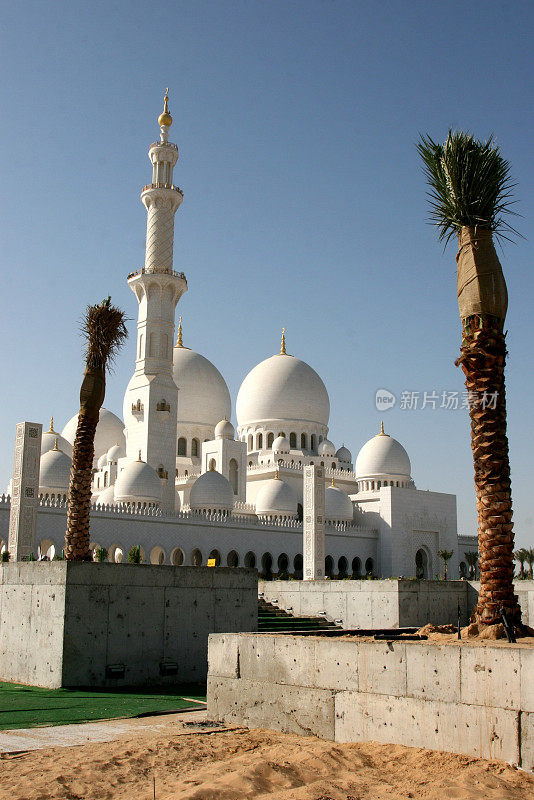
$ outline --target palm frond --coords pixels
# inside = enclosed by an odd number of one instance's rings
[[[109,297],[99,304],[87,307],[85,315],[82,321],[82,334],[85,340],[85,355],[87,367],[91,369],[108,369],[116,356],[128,334],[125,323],[126,319],[124,312],[115,306],[111,304],[111,298]]]
[[[513,189],[517,185],[511,181],[509,162],[504,159],[492,136],[485,142],[475,139],[471,134],[450,130],[444,144],[437,143],[428,135],[422,135],[416,146],[423,163],[423,170],[430,188],[429,194],[431,210],[430,220],[439,229],[439,239],[446,242],[464,226],[475,227],[491,230],[497,238],[510,239],[515,235],[520,235],[506,220],[506,215],[518,215],[512,208]]]

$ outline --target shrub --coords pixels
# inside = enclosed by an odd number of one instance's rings
[[[104,547],[100,547],[95,550],[94,555],[94,562],[103,562],[107,561],[108,557],[108,550]]]
[[[131,548],[128,554],[127,558],[127,562],[131,564],[141,564],[141,551],[140,544]]]
[[[1,561],[2,563],[6,563],[9,562],[10,558],[10,555],[9,551],[5,550],[1,553]]]

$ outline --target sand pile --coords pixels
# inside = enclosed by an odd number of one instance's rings
[[[254,731],[237,730],[191,733],[181,724],[170,724],[156,733],[122,737],[110,742],[44,750],[2,758],[0,765],[0,799],[16,800],[152,800],[152,779],[156,777],[156,800],[247,800],[254,797],[275,800],[436,800],[526,800],[534,797],[534,777],[502,763],[393,745],[363,744],[341,744],[260,730]]]

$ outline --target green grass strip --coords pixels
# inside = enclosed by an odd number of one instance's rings
[[[194,704],[183,696],[205,702],[205,691],[203,687],[187,685],[151,688],[144,687],[111,689],[48,689],[4,682],[0,684],[0,730],[77,723],[95,720],[133,717],[141,714],[166,712],[190,707]]]

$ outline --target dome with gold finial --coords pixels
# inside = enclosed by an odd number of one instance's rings
[[[50,428],[42,433],[41,446],[41,455],[54,449],[57,441],[57,448],[71,458],[72,456],[73,446],[69,441],[54,430],[54,418],[52,417],[50,421]]]
[[[168,87],[165,91],[164,100],[164,107],[163,112],[159,115],[158,120],[158,125],[163,126],[169,127],[172,125],[173,119],[171,115],[168,110]]]
[[[355,471],[358,479],[369,478],[385,479],[397,478],[407,481],[411,481],[411,467],[410,460],[406,451],[400,443],[384,431],[383,423],[381,423],[380,432],[362,446],[356,460]]]

